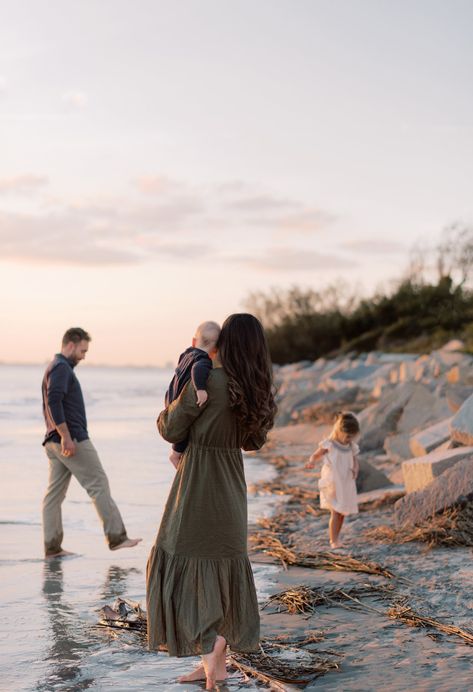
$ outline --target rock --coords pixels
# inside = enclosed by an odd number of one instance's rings
[[[421,384],[415,384],[412,395],[403,409],[397,428],[399,432],[411,432],[423,427],[427,424],[439,421],[450,416],[450,411],[446,399],[440,399],[432,394],[426,386]]]
[[[395,432],[397,425],[399,419],[405,406],[413,394],[416,385],[409,383],[405,383],[391,388],[385,392],[379,401],[363,410],[359,415],[361,430],[361,440],[360,445],[363,450],[373,450],[382,448],[386,437],[391,433]]]
[[[466,457],[473,457],[473,446],[471,447],[463,447],[447,450],[436,450],[424,456],[412,458],[403,462],[402,467],[405,487],[407,493],[412,493],[425,487],[446,470]]]
[[[473,450],[470,450],[468,457],[464,458],[435,479],[426,487],[422,490],[410,493],[396,502],[394,508],[395,521],[399,525],[414,524],[433,516],[438,512],[446,509],[458,503],[462,503],[473,498]]]
[[[454,384],[469,385],[473,385],[473,367],[469,364],[463,364],[459,365],[454,365],[446,374],[446,378],[448,383]]]
[[[446,397],[448,405],[453,413],[456,413],[469,396],[473,395],[473,387],[469,386],[464,386],[460,384],[448,384],[445,388],[444,393]]]
[[[451,439],[464,445],[473,445],[473,395],[471,395],[462,405],[451,421]]]
[[[391,461],[399,463],[410,458],[412,455],[410,448],[410,433],[402,433],[390,435],[385,439],[384,448]]]
[[[351,387],[340,391],[318,392],[318,396],[316,401],[306,405],[299,403],[294,407],[290,419],[307,422],[320,422],[333,423],[335,413],[340,410],[351,409],[357,400],[359,392],[359,387]],[[361,408],[363,403],[357,406],[357,408]],[[364,402],[366,404],[366,396]]]
[[[453,418],[449,417],[423,430],[416,433],[410,437],[409,444],[410,451],[417,457],[426,455],[450,439],[450,425]]]
[[[381,471],[377,469],[362,458],[359,459],[360,470],[356,482],[357,492],[360,493],[374,490],[391,486],[392,484],[388,477]]]
[[[451,340],[444,345],[440,350],[443,351],[464,351],[465,349],[465,344],[462,340],[456,339],[455,340]]]
[[[325,393],[312,389],[309,391],[305,390],[291,393],[287,393],[280,399],[277,402],[278,409],[275,421],[275,426],[285,426],[290,422],[294,412],[302,409],[322,400],[327,396]]]

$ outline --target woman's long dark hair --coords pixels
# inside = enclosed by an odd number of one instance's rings
[[[268,431],[273,425],[276,411],[272,373],[272,366],[265,334],[261,323],[252,314],[238,313],[229,316],[223,324],[217,346],[221,363],[228,376],[229,382],[229,395],[230,407],[235,414],[244,433],[251,434]]]

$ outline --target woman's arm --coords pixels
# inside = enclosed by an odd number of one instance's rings
[[[162,437],[169,442],[176,443],[186,439],[189,433],[189,429],[205,408],[197,405],[195,394],[192,384],[189,382],[184,387],[179,397],[160,413],[157,420],[157,424],[158,430]]]

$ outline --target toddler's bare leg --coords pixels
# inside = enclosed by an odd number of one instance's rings
[[[332,548],[340,546],[339,540],[339,536],[345,516],[334,510],[331,510],[331,516],[329,522],[329,532],[330,544]]]

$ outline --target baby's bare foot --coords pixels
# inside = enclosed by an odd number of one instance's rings
[[[127,538],[121,543],[109,549],[114,550],[118,550],[124,548],[130,548],[135,546],[140,542],[142,541],[142,538],[133,539]]]

